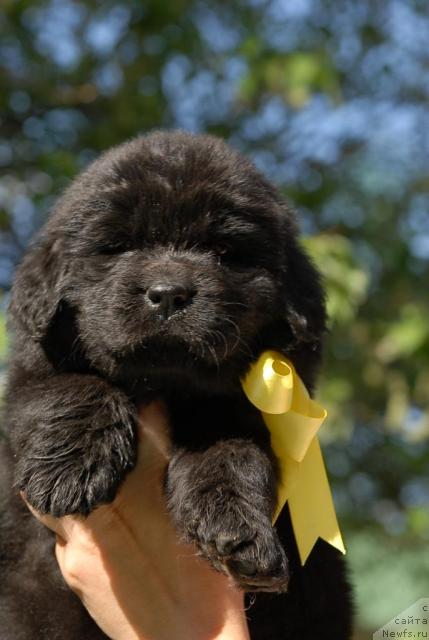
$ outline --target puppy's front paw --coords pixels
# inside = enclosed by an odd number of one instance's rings
[[[215,490],[204,493],[200,493],[196,499],[173,508],[172,512],[176,525],[186,540],[196,544],[201,554],[208,559],[214,568],[232,577],[239,587],[248,591],[268,591],[281,592],[287,589],[289,575],[287,561],[284,551],[268,517],[260,512],[242,498],[224,492],[221,501],[219,493]],[[185,505],[186,512],[182,510]]]
[[[136,458],[135,428],[133,412],[120,392],[113,392],[108,396],[92,397],[88,404],[82,402],[66,412],[60,405],[57,409],[57,415],[53,417],[48,410],[44,417],[47,422],[31,441],[30,448],[21,455],[16,470],[16,485],[24,492],[29,503],[40,512],[58,517],[70,514],[87,515],[100,504],[112,501],[121,482],[127,472],[133,468]]]
[[[252,509],[248,505],[233,501],[228,507],[227,512],[205,521],[201,521],[195,532],[195,541],[204,556],[208,558],[214,567],[231,576],[239,587],[248,591],[272,591],[277,592],[286,591],[288,583],[288,568],[285,553],[281,545],[276,532],[273,528],[269,519],[258,513],[252,513]]]

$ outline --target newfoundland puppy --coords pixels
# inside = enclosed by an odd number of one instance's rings
[[[193,543],[215,568],[230,575],[239,587],[255,594],[249,597],[248,619],[252,640],[344,640],[350,636],[351,619],[349,590],[340,553],[319,540],[305,566],[301,568],[286,506],[274,529],[271,522],[276,503],[277,470],[268,432],[259,413],[245,397],[239,382],[263,350],[275,349],[291,360],[311,393],[318,368],[325,325],[324,297],[318,274],[299,244],[294,216],[273,186],[246,160],[217,138],[177,132],[158,132],[132,140],[107,152],[87,168],[65,192],[18,269],[12,291],[10,317],[13,345],[6,397],[5,432],[2,448],[0,575],[0,640],[94,640],[106,637],[92,621],[75,595],[65,587],[53,554],[54,536],[28,513],[17,493],[22,489],[36,510],[58,516],[88,513],[112,499],[136,460],[136,416],[139,405],[161,398],[168,411],[173,454],[164,480],[167,504],[179,536]]]

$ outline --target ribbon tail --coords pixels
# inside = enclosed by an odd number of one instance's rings
[[[291,457],[284,453],[282,458],[279,458],[280,474],[280,478],[277,489],[277,506],[272,521],[274,524],[279,516],[295,487],[299,477],[299,471],[300,463],[299,463]]]
[[[289,509],[302,566],[305,563],[319,537],[326,541],[344,554],[345,550],[336,515],[325,467],[317,436],[312,442],[303,460],[299,465],[299,481],[293,483],[293,487],[288,499]]]

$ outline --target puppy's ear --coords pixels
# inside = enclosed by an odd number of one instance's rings
[[[43,238],[28,251],[17,270],[13,284],[9,312],[11,327],[23,330],[34,340],[41,341],[45,336],[50,323],[53,318],[61,299],[61,284],[64,274],[64,263],[62,259],[59,240],[52,238]]]
[[[287,242],[284,275],[284,285],[285,317],[297,346],[306,345],[311,348],[317,349],[326,330],[326,314],[325,297],[320,276],[307,254],[294,237]]]

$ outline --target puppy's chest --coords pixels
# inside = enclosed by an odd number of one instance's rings
[[[228,385],[228,393],[223,393],[213,385],[204,387],[201,382],[194,384],[185,376],[174,376],[170,382],[164,375],[160,378],[140,378],[131,385],[125,384],[124,387],[136,406],[146,405],[155,400],[161,401],[167,410],[171,439],[173,447],[183,447],[189,450],[199,450],[204,449],[221,440],[238,439],[248,439],[265,448],[269,448],[269,435],[260,413],[246,398],[240,386]]]
[[[169,417],[170,430],[173,446],[183,447],[193,450],[204,449],[221,440],[238,439],[250,440],[264,447],[269,446],[269,435],[259,412],[242,397],[224,396],[203,397],[190,395],[182,397],[167,395],[161,398],[165,403]]]

